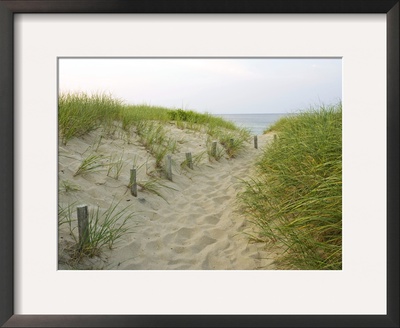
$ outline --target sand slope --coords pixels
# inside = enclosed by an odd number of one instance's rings
[[[154,159],[133,134],[128,140],[123,135],[106,136],[99,130],[81,138],[74,138],[65,145],[59,144],[59,205],[64,207],[70,204],[86,204],[93,208],[99,206],[101,210],[107,208],[113,199],[120,201],[119,208],[127,207],[136,215],[130,224],[133,233],[124,236],[115,246],[113,250],[106,249],[100,258],[87,259],[75,268],[91,268],[138,270],[154,269],[158,270],[175,269],[207,270],[212,269],[222,270],[275,269],[273,262],[274,254],[265,250],[264,244],[251,242],[244,232],[253,232],[253,226],[240,211],[237,205],[236,196],[242,187],[239,181],[247,177],[252,166],[267,143],[271,141],[272,135],[258,136],[259,149],[255,149],[252,143],[247,143],[245,149],[234,159],[223,158],[218,161],[209,161],[206,151],[206,135],[199,132],[179,129],[171,124],[167,127],[169,135],[178,142],[178,151],[172,155],[173,163],[173,182],[161,178],[158,191],[162,197],[139,187],[138,197],[133,197],[128,188],[130,169],[134,163],[141,167],[138,172],[138,181],[144,182],[152,179],[154,173]],[[83,175],[73,176],[82,160],[91,153],[101,156],[99,160],[104,164],[109,163],[111,155],[122,157],[125,164],[118,179],[107,175],[107,168],[103,167]],[[60,260],[59,269],[69,269],[74,268],[65,263],[68,256],[65,250],[71,242],[68,225],[64,223],[59,230],[59,248]],[[185,158],[185,153],[190,151],[194,156],[204,154],[193,170],[180,166]],[[75,186],[77,190],[65,190],[64,184]]]

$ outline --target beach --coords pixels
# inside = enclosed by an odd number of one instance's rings
[[[171,154],[172,164],[172,182],[155,169],[155,159],[143,145],[134,133],[127,137],[118,129],[112,133],[106,133],[100,128],[81,137],[74,137],[65,145],[59,140],[59,207],[64,208],[69,207],[74,221],[71,225],[62,223],[59,227],[59,269],[148,270],[268,270],[276,269],[274,261],[278,251],[267,251],[264,243],[255,241],[248,236],[257,234],[256,228],[248,219],[241,209],[237,200],[237,194],[244,190],[240,180],[246,180],[254,168],[255,163],[268,143],[273,139],[273,134],[258,135],[258,149],[254,148],[253,140],[246,142],[244,148],[233,158],[222,157],[218,160],[210,159],[206,151],[207,135],[203,132],[178,128],[175,123],[169,122],[164,126],[170,138],[176,141],[176,151]],[[99,255],[73,262],[69,251],[74,243],[70,230],[77,234],[76,219],[76,206],[84,204],[93,210],[98,208],[102,212],[115,202],[118,209],[125,209],[134,215],[127,223],[130,233],[125,234],[114,244],[112,249],[105,247]],[[96,154],[96,159],[100,165],[94,169],[80,174],[75,174],[83,160],[91,154]],[[137,169],[137,197],[133,196],[129,187],[130,177],[130,170],[134,165]],[[123,165],[120,171],[113,171],[108,164],[117,159]],[[193,169],[187,167],[185,160],[187,151],[193,155]]]

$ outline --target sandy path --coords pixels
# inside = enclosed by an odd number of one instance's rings
[[[91,263],[95,268],[101,262],[106,269],[147,270],[183,269],[200,270],[215,269],[224,270],[275,269],[272,253],[265,251],[263,243],[250,243],[248,238],[243,232],[250,232],[253,227],[246,220],[236,205],[236,196],[242,187],[239,181],[247,176],[249,171],[265,145],[273,137],[267,135],[259,136],[259,149],[254,149],[253,144],[248,143],[243,151],[234,159],[209,162],[207,158],[192,170],[181,170],[178,165],[173,168],[173,181],[163,181],[169,188],[163,188],[162,192],[163,198],[151,193],[139,191],[138,197],[133,197],[121,181],[129,179],[127,168],[117,181],[100,173],[91,173],[84,176],[72,177],[77,156],[75,152],[82,153],[90,146],[97,137],[95,133],[85,139],[74,139],[66,146],[60,146],[60,169],[63,179],[67,178],[82,186],[82,190],[73,193],[60,192],[60,203],[70,203],[76,200],[105,207],[111,195],[131,205],[132,209],[135,213],[134,233],[124,237],[112,251],[105,251],[101,259],[92,259]],[[205,137],[199,133],[192,133],[169,127],[170,132],[177,140],[181,140],[181,145],[178,153],[173,155],[174,162],[180,163],[183,159],[186,151],[198,152],[205,148]],[[97,152],[107,154],[122,148],[125,156],[129,159],[134,155],[142,160],[149,158],[146,150],[137,143],[129,145],[120,140],[106,140]],[[68,239],[67,232],[61,230],[60,235],[64,240]],[[139,177],[145,179],[145,171]],[[66,268],[61,264],[60,269]]]

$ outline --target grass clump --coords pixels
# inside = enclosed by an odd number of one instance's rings
[[[260,234],[253,237],[271,244],[283,246],[285,251],[278,262],[283,268],[300,269],[332,269],[337,270],[342,269],[342,108],[340,104],[312,109],[292,117],[284,118],[271,128],[280,136],[267,148],[257,166],[256,176],[246,182],[246,187],[240,198],[246,212],[259,228]]]
[[[201,163],[207,152],[208,151],[203,151],[201,152],[193,155],[191,163],[193,167],[197,166]],[[187,157],[181,162],[180,167],[181,169],[186,170],[187,168],[191,168],[189,166],[190,164]]]
[[[139,124],[137,127],[137,132],[140,141],[143,146],[154,156],[155,160],[155,167],[158,169],[162,167],[163,160],[168,152],[174,153],[177,149],[177,142],[172,138],[168,137],[167,132],[162,124],[151,121]]]
[[[119,156],[115,154],[110,155],[109,159],[107,175],[115,179],[116,180],[118,180],[123,168],[125,165],[123,155],[124,157],[124,153],[123,153]]]
[[[178,122],[178,124],[182,124],[182,122],[186,122],[188,127],[192,127],[192,129],[197,130],[195,125],[208,126],[212,126],[232,130],[236,130],[237,128],[235,124],[229,121],[224,120],[220,117],[214,116],[208,113],[200,113],[192,110],[188,110],[178,109],[174,110],[170,109],[168,113],[170,120]]]
[[[162,195],[161,191],[167,189],[173,190],[177,190],[165,184],[162,179],[158,178],[152,178],[152,179],[145,181],[139,181],[138,184],[142,191],[152,193],[160,197],[165,201],[168,203],[167,199]]]
[[[62,180],[59,187],[60,191],[63,191],[67,193],[69,192],[78,191],[82,189],[77,185],[68,180]]]
[[[89,154],[88,156],[83,159],[80,165],[77,170],[74,174],[74,178],[76,176],[85,174],[91,172],[98,171],[102,166],[103,168],[103,164],[99,162],[102,157],[101,155],[93,154]]]
[[[219,133],[219,140],[221,144],[225,149],[228,158],[232,158],[236,157],[239,152],[244,148],[244,143],[249,140],[250,136],[250,132],[246,129],[242,128],[237,130],[233,133],[232,132],[224,133]]]
[[[118,119],[122,106],[122,102],[106,94],[98,94],[90,95],[83,93],[64,93],[59,96],[58,105],[58,115],[59,131],[63,144],[66,144],[71,138],[76,136],[78,137],[86,134],[102,125],[105,128],[111,129],[114,121]]]
[[[214,160],[218,161],[226,154],[225,150],[222,146],[217,143],[215,144],[216,141],[208,137],[206,143],[208,157],[210,161]],[[215,146],[212,145],[214,144]]]
[[[133,214],[128,211],[129,206],[118,211],[117,207],[120,203],[112,203],[108,209],[101,214],[98,206],[96,210],[92,209],[89,215],[89,233],[88,242],[81,251],[90,256],[98,255],[102,248],[106,246],[110,249],[112,249],[115,242],[125,235],[129,230],[127,226],[128,221],[133,218]]]
[[[88,257],[99,256],[105,247],[111,249],[117,241],[130,232],[128,225],[130,220],[134,217],[133,213],[129,211],[129,206],[119,209],[119,202],[112,202],[106,210],[101,211],[99,207],[90,209],[88,221],[89,223],[87,237],[85,241],[81,243],[79,242],[77,219],[74,215],[74,203],[65,207],[59,206],[59,227],[65,224],[69,225],[70,236],[73,238],[74,244],[68,251],[70,252],[71,260],[76,261]]]

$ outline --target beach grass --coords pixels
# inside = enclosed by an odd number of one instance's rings
[[[213,150],[213,143],[216,142],[214,139],[209,136],[208,136],[206,141],[207,153],[210,161],[214,160],[218,161],[225,156],[226,152],[224,148],[220,144],[216,143],[216,146]]]
[[[59,131],[63,143],[66,144],[72,137],[84,135],[97,128],[101,125],[106,129],[110,129],[114,122],[118,117],[122,107],[122,101],[114,98],[110,95],[102,93],[91,95],[84,93],[64,93],[59,95],[58,104],[59,111],[58,112]]]
[[[294,116],[283,118],[269,129],[279,136],[267,147],[257,165],[257,172],[245,182],[245,190],[240,196],[241,203],[250,220],[259,228],[259,234],[252,236],[258,240],[264,241],[267,245],[283,247],[284,252],[277,262],[282,268],[297,269],[325,270],[327,269],[338,270],[342,269],[342,107],[340,103],[336,105],[313,108]]]
[[[193,167],[197,166],[201,163],[207,152],[205,151],[203,151],[199,153],[193,155],[191,162],[191,163]],[[185,168],[189,167],[190,162],[189,164],[188,158],[185,158],[183,162],[180,164],[181,168]]]
[[[62,180],[61,182],[60,180],[59,190],[67,193],[69,192],[78,191],[82,189],[79,186],[72,182],[68,180]]]
[[[167,199],[163,195],[160,191],[167,189],[177,191],[173,187],[166,185],[162,179],[158,178],[151,178],[151,179],[144,181],[139,181],[138,184],[140,187],[142,191],[146,191],[150,193],[152,193],[160,197],[168,203]]]
[[[102,211],[99,207],[90,209],[88,221],[88,234],[86,240],[82,243],[79,242],[79,237],[76,232],[77,228],[77,219],[74,213],[75,207],[75,203],[63,207],[59,205],[58,215],[59,217],[59,225],[68,224],[70,235],[74,241],[73,245],[69,250],[71,261],[78,261],[86,257],[99,256],[105,247],[112,249],[115,243],[127,234],[132,232],[129,227],[129,223],[134,217],[133,212],[129,210],[129,206],[122,208],[119,207],[119,202],[112,201],[108,208]]]
[[[230,130],[237,130],[238,128],[235,124],[229,121],[225,120],[220,117],[214,116],[208,113],[200,113],[192,110],[174,109],[169,109],[168,114],[171,121],[176,121],[181,126],[183,122],[187,123],[184,127],[195,130],[200,130],[199,127],[204,127],[204,126],[212,128],[224,128]]]
[[[244,148],[245,144],[245,142],[248,142],[250,137],[250,133],[247,129],[243,128],[242,128],[235,131],[237,133],[221,133],[218,135],[220,143],[224,146],[228,158],[233,158],[237,156],[240,151]]]
[[[124,156],[124,152],[123,152],[119,155],[115,154],[111,154],[109,158],[109,163],[106,165],[108,166],[107,175],[115,179],[116,180],[118,180],[123,169],[125,165],[123,157]]]
[[[104,165],[99,161],[103,158],[101,157],[103,156],[92,153],[87,156],[87,157],[83,158],[80,165],[77,170],[74,174],[74,178],[76,176],[85,174],[91,172],[97,171],[101,169]]]
[[[113,134],[119,126],[126,132],[128,142],[132,134],[136,133],[140,141],[156,158],[156,168],[162,166],[164,156],[168,152],[174,153],[178,147],[178,142],[169,136],[165,128],[166,123],[173,122],[178,128],[207,133],[211,137],[218,140],[224,147],[229,158],[235,157],[250,137],[250,131],[237,127],[234,123],[208,113],[200,113],[192,110],[174,109],[143,104],[139,105],[125,105],[122,100],[113,98],[110,94],[102,93],[90,95],[85,93],[62,93],[59,97],[58,116],[59,132],[62,143],[66,144],[72,137],[80,137],[92,131],[101,127],[105,134]],[[101,144],[102,138],[95,141],[93,147],[97,150]],[[234,139],[233,143],[228,141]]]
[[[154,156],[155,160],[155,165],[157,169],[162,167],[163,161],[167,153],[174,153],[177,149],[177,141],[170,137],[169,137],[167,132],[164,126],[157,122],[152,121],[148,121],[145,123],[141,123],[137,128],[137,132],[140,141],[143,146]]]

